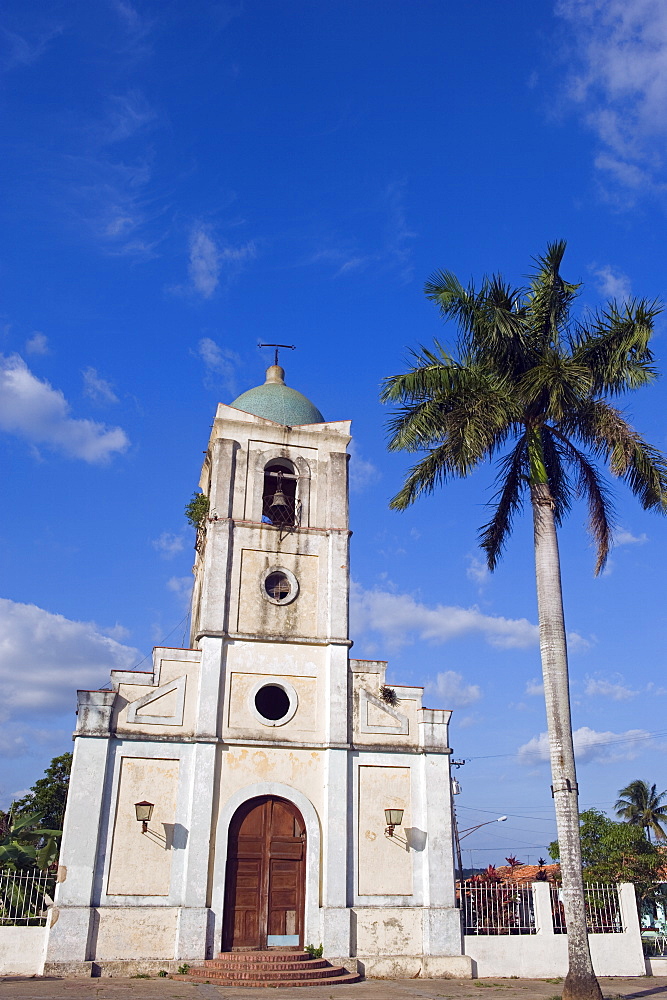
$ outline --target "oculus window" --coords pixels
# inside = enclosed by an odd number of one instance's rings
[[[249,695],[248,704],[251,712],[258,721],[266,726],[282,726],[293,718],[298,706],[298,697],[295,689],[291,683],[281,678],[265,678],[255,684]]]
[[[285,605],[290,603],[298,597],[299,587],[297,579],[287,568],[273,566],[269,568],[263,575],[260,584],[260,591],[263,598],[271,603],[278,605]]]

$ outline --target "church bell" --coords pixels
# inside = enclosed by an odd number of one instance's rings
[[[270,508],[277,507],[287,507],[288,503],[287,499],[282,489],[282,476],[278,473],[276,488],[276,490],[269,506]]]

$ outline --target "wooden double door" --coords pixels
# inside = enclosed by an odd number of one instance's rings
[[[305,827],[301,814],[293,804],[281,798],[266,796],[249,800],[239,808],[232,819],[229,832],[223,924],[223,950],[261,950],[269,948],[303,948],[305,887],[306,841]]]

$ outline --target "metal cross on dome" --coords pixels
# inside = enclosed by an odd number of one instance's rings
[[[258,343],[259,348],[275,348],[274,365],[279,366],[279,358],[278,353],[279,349],[289,349],[293,350],[296,349],[296,345],[292,345],[269,343]]]

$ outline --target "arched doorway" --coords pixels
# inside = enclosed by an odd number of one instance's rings
[[[234,814],[229,829],[223,925],[223,950],[261,950],[269,948],[303,948],[306,842],[305,824],[299,810],[287,800],[271,796],[263,796],[246,801]]]

